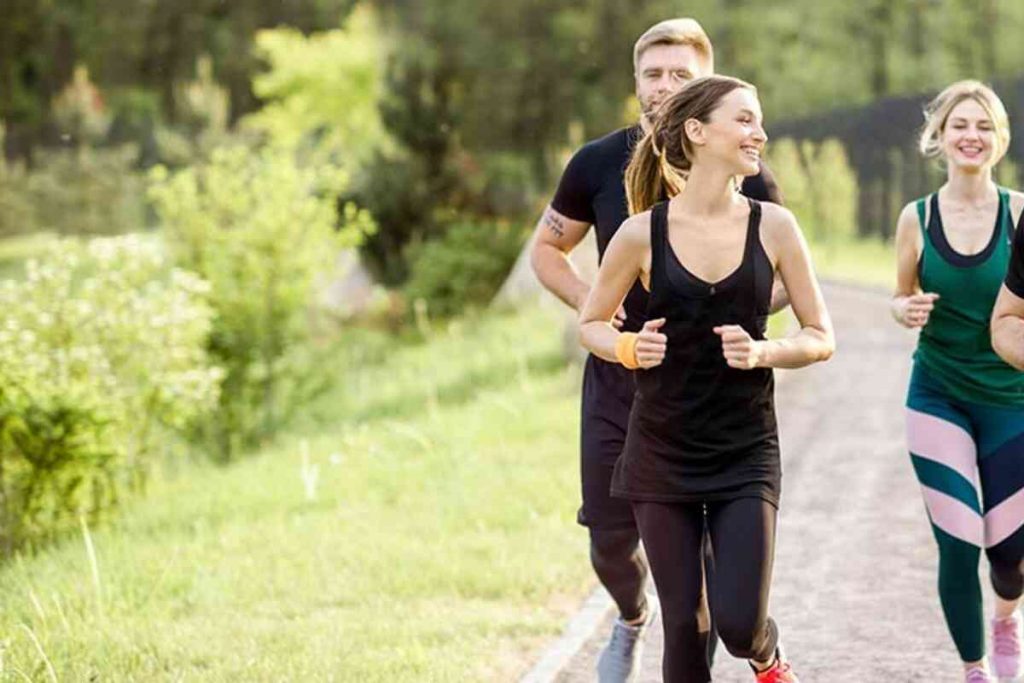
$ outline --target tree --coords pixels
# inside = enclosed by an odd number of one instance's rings
[[[269,67],[254,76],[253,90],[264,103],[264,107],[243,119],[244,126],[265,133],[271,144],[306,153],[317,162],[329,161],[353,170],[365,164],[376,151],[389,146],[379,108],[384,86],[383,74],[386,55],[375,17],[369,7],[361,7],[347,19],[344,28],[304,36],[293,28],[262,29],[255,37],[255,52]]]
[[[292,0],[286,3],[268,3],[261,0],[238,0],[228,3],[212,0],[140,3],[130,0],[6,0],[0,25],[0,118],[7,127],[7,155],[28,157],[36,144],[55,141],[46,134],[51,99],[71,79],[75,64],[87,65],[96,84],[103,90],[141,88],[159,94],[163,115],[174,123],[178,115],[175,92],[178,83],[191,79],[197,58],[209,53],[216,79],[228,87],[232,120],[258,108],[260,103],[251,89],[251,75],[261,66],[251,47],[256,30],[286,24],[304,32],[337,27],[353,6],[355,0]]]

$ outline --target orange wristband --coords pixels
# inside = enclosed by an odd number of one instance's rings
[[[635,333],[627,332],[625,333],[620,333],[616,341],[615,348],[615,355],[617,360],[624,366],[629,369],[638,369],[640,366],[636,356],[636,347],[638,340],[638,335]]]

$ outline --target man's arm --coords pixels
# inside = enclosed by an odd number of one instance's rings
[[[1017,217],[1015,237],[1009,266],[1004,285],[1001,289],[994,308],[991,323],[991,335],[993,348],[1007,363],[1019,370],[1024,370],[1024,233],[1020,224],[1024,211],[1024,196],[1014,191],[1011,195],[1011,209]]]
[[[573,309],[579,311],[587,297],[591,286],[581,279],[574,265],[568,257],[570,252],[582,241],[591,226],[588,222],[570,219],[548,205],[536,226],[531,254],[531,266],[544,287]]]
[[[1019,370],[1024,370],[1024,299],[1016,294],[1005,285],[1001,289],[994,308],[991,324],[992,345],[997,354],[1010,365]]]

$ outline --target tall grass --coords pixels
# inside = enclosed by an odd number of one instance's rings
[[[0,659],[10,680],[276,680],[403,681],[510,680],[529,664],[531,652],[555,635],[590,581],[585,536],[573,521],[578,499],[578,371],[562,363],[557,319],[531,310],[516,315],[484,316],[436,331],[426,343],[406,344],[368,333],[354,335],[340,387],[313,407],[306,430],[228,469],[193,463],[154,481],[150,497],[128,507],[118,521],[0,568]]]
[[[895,247],[892,242],[873,238],[863,239],[859,238],[818,243],[812,242],[810,246],[815,269],[819,277],[837,282],[864,286],[868,286],[890,290],[895,286]]]

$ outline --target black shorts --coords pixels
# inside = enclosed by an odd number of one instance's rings
[[[623,449],[635,387],[633,372],[620,365],[604,361],[591,355],[586,361],[583,380],[581,418],[581,467],[582,501],[577,517],[579,523],[590,528],[605,529],[637,528],[629,500],[612,497],[610,493],[612,475],[616,461]]]

